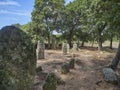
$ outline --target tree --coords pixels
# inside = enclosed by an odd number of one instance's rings
[[[89,32],[95,32],[95,33],[97,37],[96,37],[98,44],[98,50],[101,50],[102,49],[102,45],[104,38],[103,39],[104,35],[103,37],[104,33],[104,30],[105,32],[107,25],[107,21],[106,23],[105,16],[106,18],[105,13],[106,8],[105,6],[104,8],[105,4],[103,0],[94,0],[92,1],[91,1],[89,9],[90,13],[90,15],[88,15],[88,20],[90,21],[89,25],[90,24],[89,26],[91,27],[91,31]]]
[[[63,18],[62,29],[61,30],[63,31],[60,31],[64,34],[62,35],[66,37],[65,38],[68,42],[70,46],[71,47],[72,47],[72,43],[74,34],[74,32],[77,32],[75,31],[81,27],[79,27],[80,25],[80,17],[81,15],[80,10],[75,11],[77,10],[75,10],[76,6],[76,2],[71,2],[73,3],[69,3],[69,4],[65,6],[65,8],[62,18]]]
[[[106,18],[109,23],[110,28],[109,26],[110,29],[111,27],[111,30],[118,33],[119,35],[120,31],[120,24],[119,26],[120,22],[120,17],[119,19],[120,13],[120,1],[118,0],[109,0],[111,1],[106,1],[107,5],[108,7],[109,5],[109,11],[106,12],[106,15],[109,17]],[[111,68],[115,70],[115,68],[116,70],[120,59],[120,42],[118,48],[118,49],[114,58],[110,66]]]
[[[32,16],[32,21],[34,30],[38,33],[40,34],[38,35],[47,36],[48,40],[48,46],[50,49],[50,44],[51,38],[50,38],[53,32],[54,29],[55,31],[56,27],[57,24],[56,24],[59,20],[59,14],[62,9],[64,5],[64,0],[56,0],[58,1],[54,0],[35,0],[34,11],[33,9]]]
[[[81,39],[83,44],[81,45],[83,46],[85,41],[89,41],[85,39],[89,39],[87,37],[88,32],[89,34],[91,30],[91,28],[94,24],[95,23],[91,23],[91,21],[93,17],[91,19],[90,14],[92,17],[92,12],[90,8],[91,2],[91,0],[76,0],[72,2],[67,5],[66,4],[65,11],[63,18],[64,21],[63,26],[62,32],[63,30],[63,35],[67,37],[65,38],[69,41],[68,42],[70,45],[71,47],[72,41],[74,36],[77,37]]]
[[[31,38],[34,44],[37,44],[37,42],[39,38],[39,34],[35,32],[33,27],[32,22],[28,22],[27,24],[21,25],[21,29],[27,33]]]
[[[106,36],[106,40],[109,40],[110,44],[109,43],[109,48],[112,49],[113,47],[113,38],[117,35],[115,34],[117,33],[112,30],[108,30],[110,29],[106,30],[105,34]]]

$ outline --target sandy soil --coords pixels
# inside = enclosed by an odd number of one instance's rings
[[[63,56],[61,50],[45,50],[45,59],[39,60],[37,62],[37,66],[42,66],[43,70],[43,73],[40,73],[37,77],[36,75],[36,80],[38,83],[36,85],[36,89],[34,90],[42,90],[42,86],[46,77],[47,73],[52,72],[56,73],[57,76],[61,77],[62,80],[65,81],[65,84],[57,86],[57,90],[115,90],[116,86],[110,84],[105,82],[103,78],[103,76],[101,72],[103,67],[104,67],[109,64],[112,60],[115,54],[116,49],[112,50],[108,49],[104,49],[103,51],[99,52],[98,53],[97,48],[96,48],[84,47],[86,48],[81,48],[80,51],[74,53],[74,55],[72,54],[66,55],[68,56]],[[68,62],[69,60],[72,56],[74,56],[76,60],[75,64],[75,68],[70,70],[70,73],[66,74],[67,75],[61,74],[61,66],[64,62]]]

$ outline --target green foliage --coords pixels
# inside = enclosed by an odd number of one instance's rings
[[[78,28],[79,30],[80,22],[80,15],[81,15],[79,11],[75,11],[73,7],[74,7],[74,3],[71,3],[67,5],[64,11],[64,13],[62,17],[63,17],[63,26],[61,27],[62,29],[61,30],[63,31],[61,31],[63,34],[64,40],[65,38],[68,42],[71,48],[72,44],[71,46],[73,38],[74,34],[74,33]]]
[[[34,32],[38,34],[48,38],[49,45],[50,43],[51,38],[50,38],[53,32],[53,30],[57,30],[58,29],[58,25],[61,19],[60,15],[61,11],[64,6],[64,0],[56,0],[58,1],[54,0],[35,0],[34,11],[33,9],[32,16],[32,20],[33,28]]]
[[[45,0],[35,0],[34,10],[33,10],[32,14],[32,18],[33,28],[37,30],[38,33],[42,35],[47,35],[45,34],[49,35],[51,34],[54,29],[55,31],[57,20],[58,22],[60,11],[63,7],[64,3],[64,0],[56,0],[58,1],[54,0],[49,0],[51,1],[47,0],[43,1]]]
[[[56,36],[56,40],[60,43],[61,43],[62,35],[63,34],[57,34]]]
[[[74,39],[76,42],[77,40],[86,41],[95,41],[103,43],[106,40],[115,37],[115,36],[120,37],[120,27],[119,22],[120,24],[120,17],[119,19],[120,13],[120,1],[118,0],[75,0],[72,2],[66,5],[64,5],[64,0],[40,0],[35,0],[34,8],[32,14],[32,22],[29,23],[24,25],[16,24],[14,25],[21,28],[30,35],[33,41],[35,42],[42,36],[50,43],[52,35],[53,35],[53,31],[56,31],[62,33],[60,37],[57,37],[55,38],[59,40],[59,42],[66,40],[67,40],[71,47]]]
[[[120,1],[119,0],[110,0],[110,1],[105,1],[107,9],[105,13],[106,14],[106,18],[105,18],[108,23],[109,26],[109,31],[116,34],[118,37],[120,37],[120,25],[119,25],[120,24],[120,18],[119,17],[120,16]],[[115,32],[116,32],[116,33]]]

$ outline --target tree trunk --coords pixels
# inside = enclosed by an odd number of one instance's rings
[[[100,51],[102,48],[102,39],[101,32],[103,31],[99,30],[98,31],[98,50]]]
[[[50,40],[50,36],[48,34],[48,49],[52,48],[51,47]]]
[[[112,49],[112,45],[113,39],[111,36],[110,43],[110,49]]]
[[[84,47],[84,39],[81,44],[81,47]]]
[[[72,45],[72,36],[73,30],[70,30],[69,39],[68,37],[68,42],[70,46],[71,49]]]
[[[71,49],[72,45],[72,39],[71,36],[68,40],[68,42],[70,46]]]
[[[110,66],[111,68],[115,70],[116,68],[117,70],[117,66],[119,62],[120,58],[120,42],[118,48],[118,49],[114,58]]]
[[[102,48],[102,41],[100,39],[98,42],[98,50],[100,51]]]
[[[100,51],[102,48],[102,35],[101,35],[103,30],[104,30],[107,24],[108,23],[103,23],[105,24],[101,23],[99,27],[98,25],[98,50]]]

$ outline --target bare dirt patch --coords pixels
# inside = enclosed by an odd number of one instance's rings
[[[71,55],[63,56],[61,50],[46,50],[45,53],[45,59],[39,60],[37,62],[37,66],[42,66],[43,70],[44,73],[42,74],[42,73],[38,75],[37,79],[39,83],[36,85],[36,89],[34,90],[42,90],[42,86],[46,77],[46,75],[45,73],[54,72],[57,76],[61,77],[61,79],[65,81],[65,84],[57,86],[57,90],[114,90],[115,86],[105,82],[103,78],[103,76],[101,72],[102,68],[110,63],[114,56],[116,50],[106,51],[105,50],[100,52],[98,52],[96,48],[81,48],[80,51],[74,54],[76,60],[75,63],[75,68],[70,70],[70,73],[66,74],[61,74],[61,66],[64,62],[68,62],[69,60],[73,55]]]

